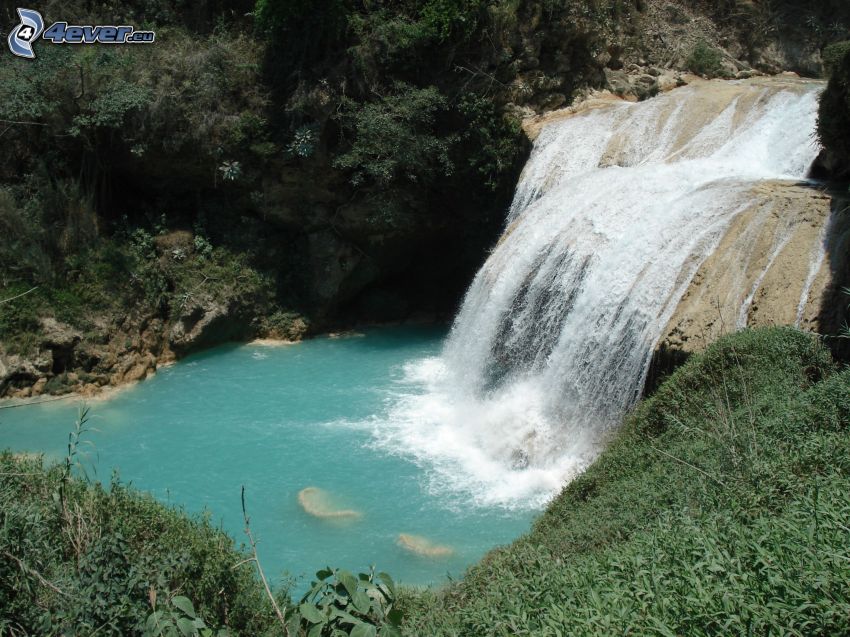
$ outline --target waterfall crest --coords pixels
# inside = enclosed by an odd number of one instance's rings
[[[412,364],[405,370],[407,389],[393,402],[388,425],[378,431],[379,444],[416,457],[428,468],[432,489],[451,489],[479,501],[510,506],[539,505],[596,456],[606,436],[639,397],[655,345],[698,267],[715,249],[732,220],[748,205],[753,186],[765,180],[803,180],[819,150],[814,138],[819,84],[808,81],[702,82],[638,104],[619,102],[544,125],[516,190],[504,234],[470,286],[441,356]]]

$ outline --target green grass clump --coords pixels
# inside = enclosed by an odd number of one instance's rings
[[[850,629],[850,530],[847,523],[850,506],[850,371],[840,371],[816,338],[788,329],[746,331],[727,338],[692,359],[631,414],[595,464],[565,488],[536,523],[530,533],[510,546],[492,552],[461,581],[444,590],[410,595],[406,601],[408,635],[604,635],[847,634]]]

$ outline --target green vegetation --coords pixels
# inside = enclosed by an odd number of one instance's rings
[[[274,294],[273,281],[251,266],[246,256],[223,247],[213,247],[202,233],[178,232],[154,235],[141,228],[117,233],[113,238],[101,238],[84,252],[68,255],[64,261],[64,274],[52,284],[41,284],[30,293],[14,301],[14,311],[0,313],[0,339],[9,353],[34,354],[40,345],[40,318],[50,316],[95,336],[99,316],[119,317],[129,308],[140,307],[168,320],[176,320],[200,300],[249,308],[255,314],[272,313]],[[28,291],[32,283],[12,280],[0,288],[0,298],[8,298]]]
[[[605,85],[605,64],[661,66],[656,42],[646,34],[647,4],[641,1],[483,0],[319,1],[232,0],[99,2],[75,0],[63,4],[61,18],[82,23],[113,22],[156,29],[158,42],[153,47],[40,47],[34,61],[10,59],[0,70],[5,91],[0,102],[0,212],[0,299],[39,287],[26,303],[15,301],[0,318],[0,339],[14,352],[32,352],[38,343],[39,319],[52,314],[88,337],[115,315],[138,317],[137,323],[161,322],[164,332],[181,318],[182,300],[200,281],[216,300],[231,299],[247,323],[261,329],[264,315],[301,313],[320,329],[358,320],[400,318],[408,310],[450,311],[497,234],[529,145],[518,126],[521,116],[569,104],[579,91]],[[848,6],[836,0],[803,2],[701,2],[686,9],[711,20],[757,65],[760,48],[786,36],[816,51],[848,34]],[[190,232],[195,238],[185,260],[177,251],[171,264],[141,256],[130,242],[136,229],[153,236]],[[722,55],[713,36],[678,62],[708,76],[723,75]],[[221,281],[221,269],[240,272],[262,299],[256,305]],[[842,121],[826,116],[823,134],[840,146]],[[0,19],[13,24],[14,9],[3,8]],[[433,264],[436,251],[452,256]],[[380,308],[369,299],[392,299]]]
[[[473,268],[496,231],[526,150],[518,125],[503,113],[504,98],[491,91],[492,79],[453,77],[453,64],[442,54],[434,65],[429,58],[449,42],[469,42],[486,17],[481,2],[438,1],[366,8],[341,0],[304,3],[224,1],[174,4],[150,0],[97,3],[79,0],[62,5],[62,20],[136,24],[158,31],[153,47],[40,47],[35,61],[10,59],[0,70],[0,80],[8,89],[0,100],[0,227],[7,239],[0,247],[0,299],[37,289],[0,313],[0,340],[5,353],[32,356],[40,346],[40,319],[51,315],[81,332],[86,343],[107,338],[95,327],[129,315],[144,325],[161,320],[164,332],[181,317],[191,295],[222,303],[241,314],[240,323],[262,330],[264,316],[302,314],[338,320],[334,297],[315,294],[326,263],[340,261],[331,251],[317,255],[316,231],[331,234],[341,250],[366,255],[363,235],[375,231],[376,221],[392,229],[392,240],[445,243],[445,235],[456,232],[465,269]],[[382,237],[376,256],[349,280],[362,286],[402,276],[397,264],[385,262],[382,252],[404,254]],[[191,234],[190,244],[168,251],[144,238]],[[441,303],[453,307],[462,282],[434,287]],[[333,213],[349,203],[353,206],[342,225]],[[408,267],[420,269],[421,255],[411,255]],[[11,23],[13,15],[3,8],[0,18]],[[338,296],[356,297],[357,289]]]
[[[705,41],[700,41],[694,48],[687,61],[687,65],[688,69],[697,74],[710,78],[720,77],[724,75],[724,71],[722,63],[723,59],[722,51],[710,46]]]
[[[304,630],[309,637],[333,636],[370,637],[395,637],[400,635],[398,627],[403,617],[401,612],[395,607],[397,591],[393,579],[386,573],[375,573],[374,568],[368,573],[360,573],[357,577],[346,571],[327,568],[316,572],[316,580],[297,606],[293,606],[287,618],[292,634],[300,634],[299,629]]]
[[[580,89],[603,85],[602,54],[625,43],[641,55],[643,1],[494,0],[256,1],[77,0],[63,4],[62,20],[125,23],[157,29],[154,47],[40,47],[36,61],[8,60],[0,67],[0,299],[17,298],[0,310],[0,353],[33,355],[42,348],[41,319],[52,315],[99,345],[124,330],[131,350],[143,324],[163,331],[196,313],[196,304],[228,306],[240,325],[292,338],[306,329],[299,311],[340,319],[347,300],[387,282],[424,296],[409,274],[424,271],[433,285],[434,254],[460,254],[437,287],[462,289],[499,227],[525,153],[518,115],[569,102]],[[291,635],[394,635],[404,606],[409,635],[708,634],[846,634],[850,629],[848,565],[850,372],[839,370],[817,341],[789,329],[736,334],[691,360],[630,416],[603,456],[554,501],[527,537],[486,557],[466,578],[442,591],[397,593],[387,575],[324,570],[298,605],[277,594]],[[0,632],[4,634],[193,634],[271,635],[285,632],[245,553],[205,518],[190,518],[114,481],[108,488],[85,479],[74,446],[64,464],[45,468],[39,459],[0,455]],[[819,133],[839,172],[850,174],[850,45],[833,41],[848,37],[848,4],[842,0],[755,2],[729,0],[694,4],[739,39],[755,62],[759,47],[795,32],[823,57],[831,78],[820,108]],[[688,55],[687,67],[707,76],[722,76],[723,53],[702,41]],[[344,271],[352,253],[364,263],[327,300],[313,297],[331,264]],[[457,296],[449,293],[440,302],[452,308]],[[314,251],[337,240],[343,248]],[[61,375],[46,387],[61,389]],[[11,25],[11,8],[0,14]]]
[[[378,102],[361,105],[347,101],[343,102],[341,119],[353,130],[354,137],[349,150],[336,159],[335,166],[352,171],[351,181],[355,185],[370,183],[386,187],[397,181],[415,182],[433,180],[437,175],[448,176],[453,171],[449,154],[450,139],[434,137],[430,132],[436,116],[445,106],[445,98],[433,87],[418,89],[399,82],[393,89],[393,93]]]
[[[818,122],[818,133],[822,144],[832,156],[834,172],[839,175],[850,175],[850,41],[835,44],[827,48],[824,54],[825,66],[830,75],[828,86],[821,98]]]
[[[41,47],[35,61],[11,60],[0,68],[0,81],[8,88],[0,102],[3,142],[0,152],[0,228],[9,239],[0,246],[0,299],[38,288],[31,294],[8,305],[0,315],[0,340],[7,352],[32,355],[39,346],[39,318],[53,316],[99,342],[96,325],[107,325],[128,315],[173,322],[196,296],[239,308],[248,319],[292,303],[293,296],[274,267],[257,254],[277,235],[255,222],[242,222],[238,237],[229,230],[244,215],[270,156],[275,151],[265,119],[268,100],[260,78],[260,53],[249,36],[237,29],[222,28],[204,35],[190,34],[178,25],[157,25],[158,43],[151,47]],[[137,11],[164,15],[153,2],[125,8],[119,23],[140,19]],[[64,19],[88,15],[83,4],[65,7]],[[189,242],[168,246],[174,236]]]
[[[839,635],[850,631],[850,532],[846,524],[850,510],[850,371],[839,369],[816,338],[787,328],[743,332],[726,338],[684,365],[629,417],[598,460],[555,499],[527,535],[510,546],[493,552],[447,590],[411,595],[404,600],[408,635],[574,635],[657,634],[663,635],[770,634]]]
[[[0,563],[0,631],[8,635],[89,634],[118,635],[160,634],[145,625],[152,612],[164,611],[157,619],[162,625],[184,608],[183,598],[192,599],[199,618],[209,626],[227,626],[233,635],[269,635],[273,610],[257,585],[250,564],[233,568],[244,556],[234,548],[233,540],[211,525],[209,518],[190,518],[114,481],[108,488],[70,477],[66,464],[43,469],[41,458],[20,458],[5,452],[0,458],[0,501],[0,545],[4,556]]]

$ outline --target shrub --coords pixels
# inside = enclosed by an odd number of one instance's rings
[[[823,59],[824,69],[828,78],[840,69],[843,61],[850,53],[850,41],[845,41],[832,44],[825,48],[823,52]]]
[[[43,467],[41,458],[19,457],[7,452],[0,454],[0,545],[5,556],[0,561],[0,632],[18,634],[81,634],[126,635],[142,633],[158,594],[161,606],[178,589],[195,604],[198,616],[212,626],[227,626],[234,635],[263,635],[273,624],[273,611],[248,567],[233,568],[246,557],[235,548],[232,540],[202,517],[190,518],[178,510],[167,507],[114,481],[109,489],[69,477],[65,466]]]
[[[344,101],[340,116],[341,123],[352,136],[348,151],[338,156],[333,165],[351,172],[351,180],[354,185],[374,184],[383,187],[399,182],[415,183],[420,182],[426,183],[438,176],[451,174],[453,167],[448,154],[452,139],[436,135],[433,130],[436,117],[447,105],[444,97],[435,87],[421,89],[399,82],[394,85],[392,92],[376,101],[364,104],[349,100]]]
[[[361,573],[356,577],[348,571],[328,568],[316,572],[316,579],[299,604],[290,609],[287,616],[287,622],[293,632],[298,634],[305,633],[311,637],[343,635],[353,637],[400,637],[398,627],[402,618],[401,612],[395,607],[396,589],[392,578],[386,573],[375,574],[374,569],[367,573]]]
[[[512,171],[522,156],[523,146],[521,128],[519,122],[501,113],[492,100],[470,92],[461,98],[458,108],[466,121],[462,135],[462,152],[468,164],[490,190],[494,190],[504,183],[506,175]]]
[[[463,39],[471,34],[478,25],[479,13],[483,6],[482,0],[429,0],[422,8],[420,13],[426,33],[440,40],[445,40],[454,34],[458,35],[459,39]]]
[[[825,67],[830,74],[829,82],[821,97],[818,115],[818,135],[822,144],[831,156],[834,170],[837,176],[850,174],[850,42],[843,42],[828,48],[824,55]]]
[[[711,78],[723,76],[724,75],[722,51],[711,46],[704,41],[699,41],[692,51],[686,62],[687,68],[696,74]]]

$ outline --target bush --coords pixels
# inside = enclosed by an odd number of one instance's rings
[[[832,44],[824,49],[823,54],[823,63],[827,78],[831,76],[840,69],[844,60],[850,53],[850,41],[845,41]]]
[[[719,77],[724,75],[722,51],[711,46],[704,41],[700,41],[693,49],[686,63],[687,68],[694,73],[710,78]]]
[[[425,32],[431,36],[444,41],[454,34],[460,39],[467,37],[475,30],[478,25],[479,13],[483,6],[482,0],[428,0],[421,9],[421,18],[424,24]]]
[[[398,627],[403,615],[394,607],[396,600],[396,588],[393,579],[386,573],[375,573],[373,568],[369,573],[361,573],[356,577],[348,571],[329,568],[316,572],[316,579],[299,604],[291,608],[287,615],[287,622],[294,634],[305,633],[311,637],[336,636],[367,637],[400,637]]]
[[[818,135],[822,144],[831,156],[834,171],[838,177],[850,174],[850,42],[843,42],[828,48],[824,55],[825,67],[830,73],[829,83],[821,98],[818,116]]]
[[[234,547],[233,541],[204,518],[190,518],[114,481],[109,489],[69,477],[63,464],[45,469],[41,458],[19,457],[7,452],[0,454],[0,543],[5,557],[0,561],[0,632],[14,634],[85,634],[122,635],[141,634],[157,595],[162,603],[178,590],[193,601],[199,616],[212,626],[227,626],[234,635],[263,635],[273,626],[273,611],[253,575],[250,564],[233,568],[246,557]]]
[[[349,150],[338,156],[334,163],[336,167],[350,171],[352,184],[357,185],[377,185],[383,188],[398,182],[416,183],[421,182],[427,183],[440,175],[446,176],[452,172],[453,167],[449,157],[449,150],[452,139],[435,135],[433,131],[436,116],[447,106],[444,96],[434,87],[419,89],[398,81],[394,86],[392,92],[378,101],[364,104],[349,100],[344,102],[340,117],[342,124],[352,136]]]
[[[466,121],[461,138],[461,153],[470,167],[490,190],[495,190],[505,183],[507,175],[513,171],[523,155],[523,139],[520,123],[499,112],[498,108],[491,99],[471,93],[461,98],[458,108]]]

